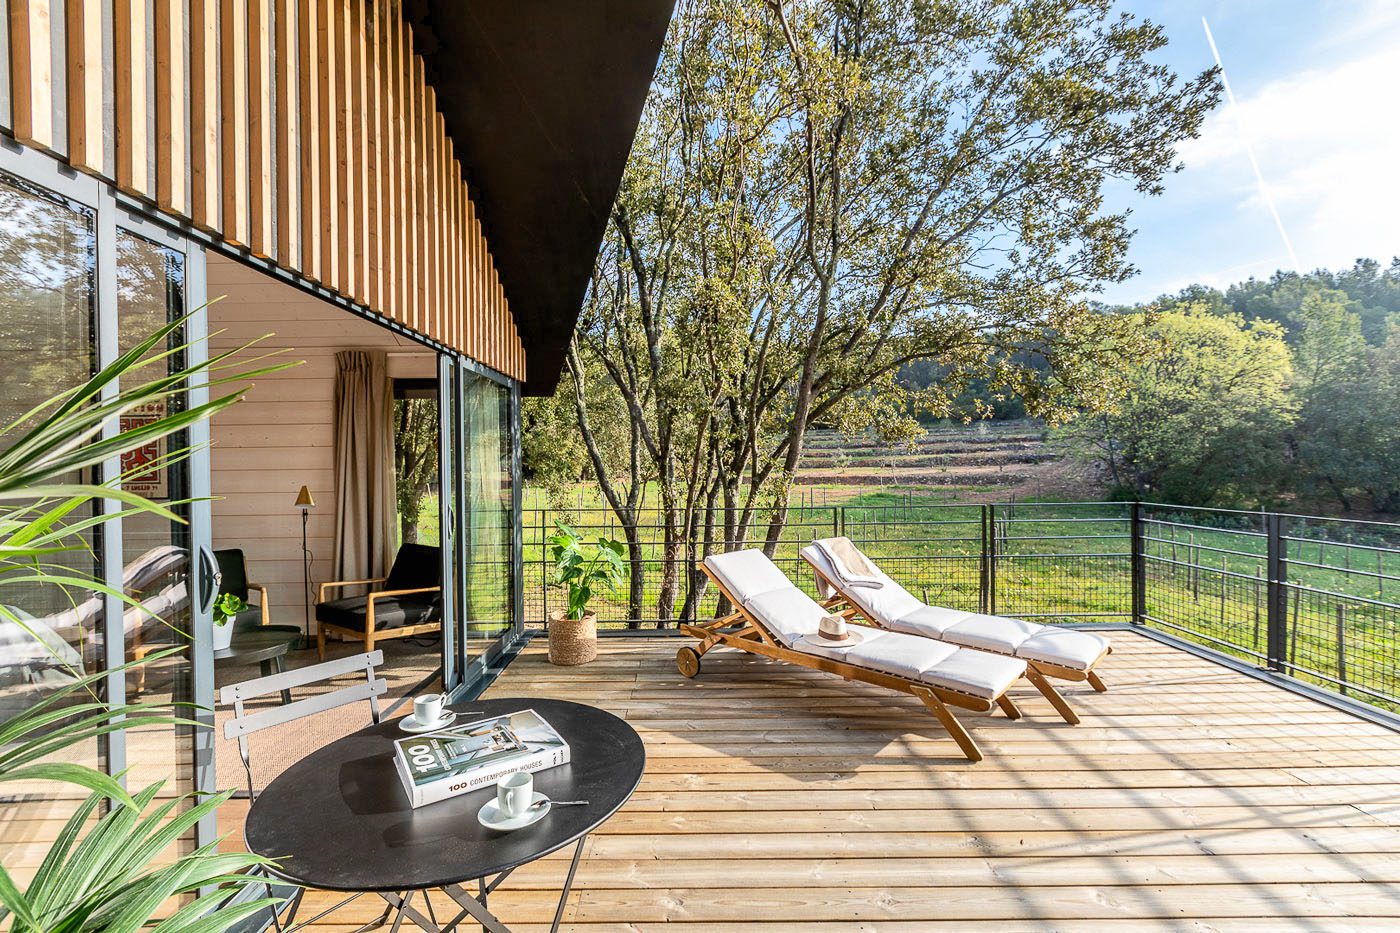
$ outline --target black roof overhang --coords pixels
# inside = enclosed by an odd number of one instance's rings
[[[405,0],[403,9],[466,175],[527,354],[526,395],[548,394],[555,388],[620,182],[674,6],[674,0],[464,0],[460,2]]]

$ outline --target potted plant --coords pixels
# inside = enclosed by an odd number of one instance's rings
[[[549,658],[552,664],[567,666],[581,664],[593,660],[597,655],[596,614],[588,610],[588,604],[598,590],[612,591],[628,574],[623,544],[617,540],[599,537],[594,545],[587,545],[576,531],[561,521],[555,521],[556,533],[549,538],[550,552],[556,566],[554,585],[564,589],[567,595],[567,607],[549,613]]]
[[[220,651],[230,647],[234,628],[233,624],[238,614],[248,608],[248,604],[240,597],[232,593],[224,593],[216,599],[212,610],[213,632],[213,651]]]

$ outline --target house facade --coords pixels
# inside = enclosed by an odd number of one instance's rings
[[[111,669],[171,643],[190,650],[140,673],[108,677],[108,699],[184,700],[213,711],[218,677],[211,609],[221,583],[216,552],[239,552],[278,624],[297,626],[313,642],[319,583],[385,574],[399,546],[413,539],[437,548],[442,583],[440,637],[415,640],[419,663],[451,691],[467,691],[520,636],[520,398],[553,389],[670,15],[670,3],[616,0],[545,15],[504,1],[456,5],[368,0],[0,0],[0,383],[0,418],[7,422],[108,364],[158,326],[189,315],[169,367],[258,343],[244,358],[271,351],[303,365],[256,380],[245,401],[173,441],[194,447],[190,459],[164,464],[157,449],[105,464],[98,477],[176,506],[183,524],[121,515],[87,532],[89,548],[71,559],[147,604],[145,613],[103,596],[79,605],[39,586],[2,595],[33,623],[0,642],[0,702],[13,709],[36,701],[66,672]],[[221,787],[213,730],[135,730],[87,748],[84,759],[140,784],[166,777],[172,792]],[[435,467],[416,481],[414,520],[405,519],[395,475],[407,469],[403,422],[416,399]],[[196,383],[176,405],[197,406],[210,392]],[[304,486],[315,505],[294,504]]]

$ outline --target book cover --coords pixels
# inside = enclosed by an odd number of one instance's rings
[[[503,775],[514,772],[535,772],[567,763],[570,759],[570,749],[567,743],[533,708],[505,715],[452,726],[439,731],[395,739],[395,765],[413,807],[418,807],[494,784]]]

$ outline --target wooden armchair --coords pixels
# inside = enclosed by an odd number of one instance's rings
[[[373,652],[377,641],[441,631],[441,559],[439,547],[408,543],[401,547],[388,576],[380,578],[328,582],[319,586],[316,608],[318,657],[324,658],[327,633],[363,642],[365,652]],[[364,595],[328,600],[326,595],[332,590],[350,586],[383,586]]]

